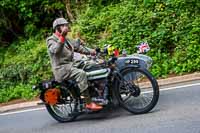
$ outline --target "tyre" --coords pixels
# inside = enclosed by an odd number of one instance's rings
[[[138,68],[131,67],[123,69],[121,72],[120,72],[122,76],[123,79],[119,80],[121,81],[115,82],[115,88],[117,88],[116,92],[116,96],[119,101],[121,107],[122,107],[128,111],[135,114],[141,114],[146,113],[153,109],[157,103],[159,98],[159,89],[158,84],[156,80],[151,74],[150,72],[143,68]]]
[[[47,110],[52,117],[59,122],[70,122],[74,120],[77,116],[77,113],[74,112],[76,112],[78,103],[77,104],[77,99],[74,98],[69,90],[64,90],[65,95],[63,98],[61,95],[61,101],[63,102],[60,102],[54,105],[45,104],[47,105],[45,105]]]

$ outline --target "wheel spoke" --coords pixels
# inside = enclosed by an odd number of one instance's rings
[[[143,70],[139,69],[135,68],[137,69],[128,69],[123,72],[122,71],[123,79],[124,79],[122,83],[121,81],[119,86],[120,88],[119,90],[123,106],[128,110],[131,112],[146,112],[146,110],[148,111],[154,107],[157,102],[157,100],[155,101],[152,100],[155,98],[155,92],[154,94],[155,89],[152,84],[152,78],[149,76],[147,71],[143,72]],[[151,103],[154,102],[154,104]],[[137,71],[138,70],[140,71]],[[158,97],[157,98],[158,100]]]
[[[52,109],[57,116],[64,118],[68,118],[69,117],[69,113],[70,115],[73,111],[75,107],[75,102],[74,104],[75,100],[74,99],[73,101],[71,96],[67,98],[66,97],[67,101],[66,100],[65,104],[59,105],[55,105],[51,106]]]
[[[131,96],[132,96],[129,92],[129,94],[123,101],[125,104],[128,100]]]

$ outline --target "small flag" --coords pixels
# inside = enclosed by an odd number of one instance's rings
[[[149,43],[143,42],[141,43],[139,43],[141,44],[136,47],[139,49],[139,53],[145,53],[149,51],[150,49],[149,45],[147,44]]]

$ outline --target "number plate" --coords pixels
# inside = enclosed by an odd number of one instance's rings
[[[138,65],[139,63],[139,59],[129,59],[124,62],[127,64]]]

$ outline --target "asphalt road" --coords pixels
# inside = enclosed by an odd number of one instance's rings
[[[149,113],[141,115],[132,115],[122,109],[105,111],[105,112],[99,114],[85,115],[79,118],[75,122],[67,123],[59,123],[52,118],[45,109],[40,109],[33,111],[16,112],[14,113],[10,112],[6,114],[0,114],[0,133],[200,133],[200,81],[191,82],[182,84],[176,84],[169,86],[165,86],[161,88],[160,98],[158,103],[156,107]]]

